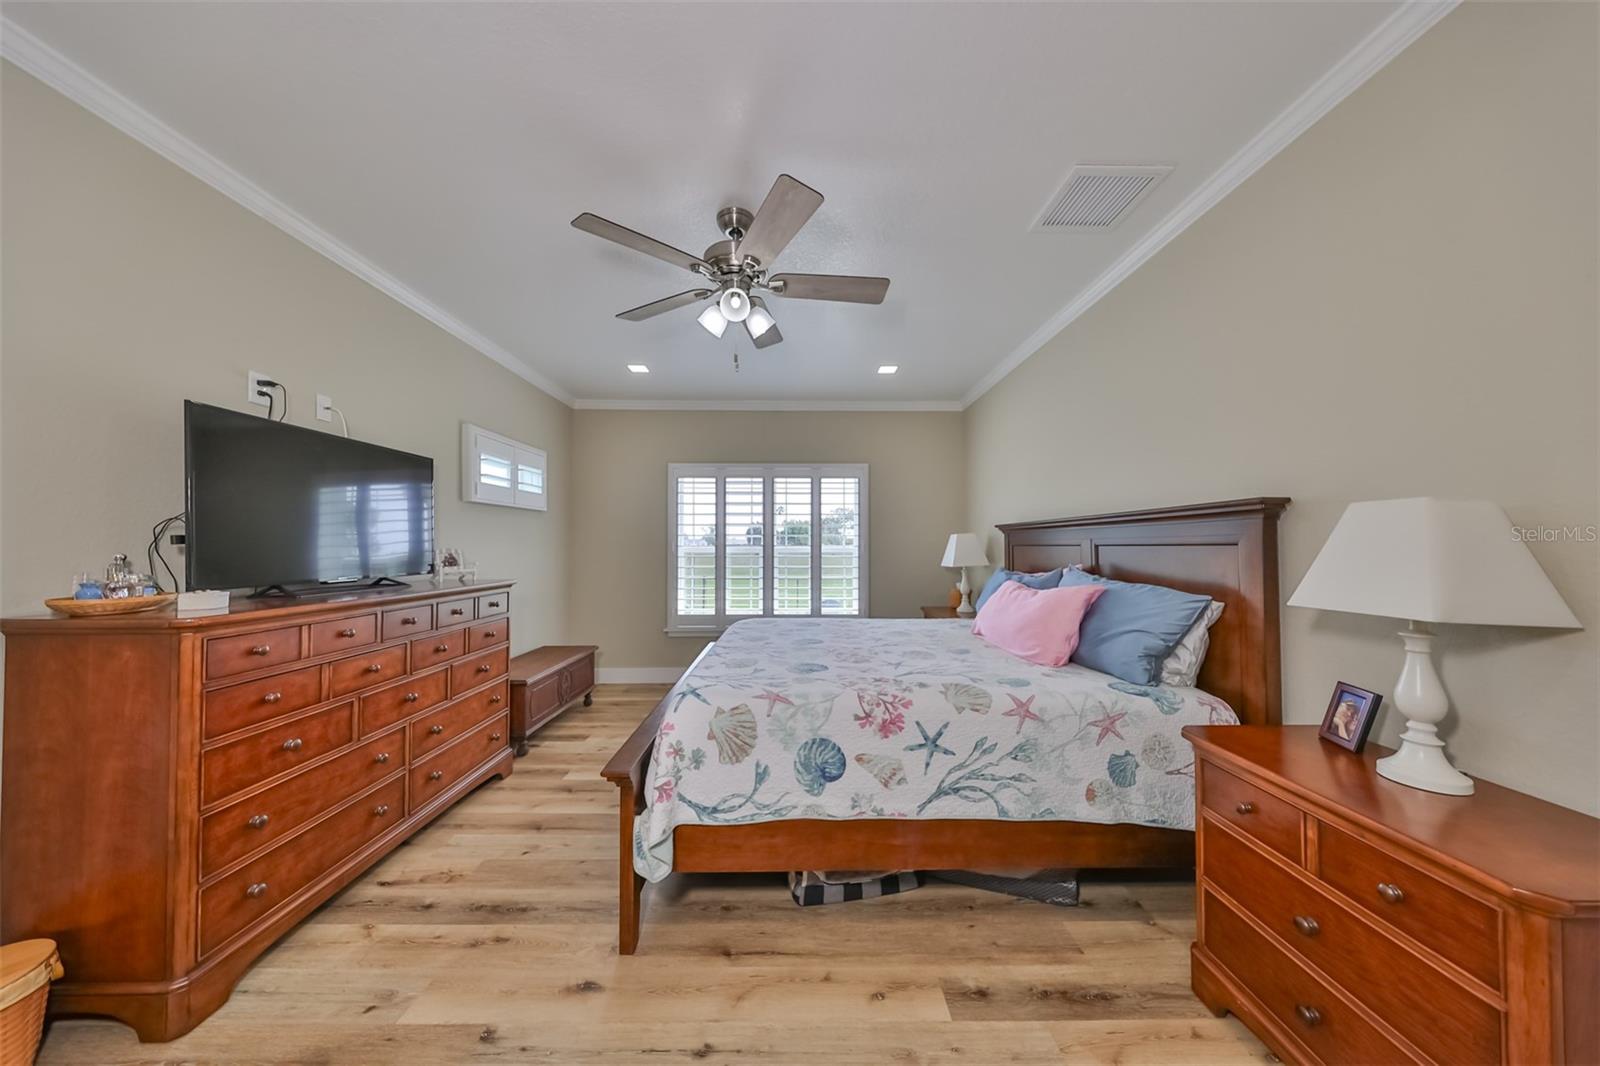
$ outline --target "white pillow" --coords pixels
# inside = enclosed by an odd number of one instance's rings
[[[1213,600],[1197,619],[1162,663],[1160,673],[1160,685],[1168,687],[1194,687],[1209,647],[1209,630],[1223,611],[1224,604]]]

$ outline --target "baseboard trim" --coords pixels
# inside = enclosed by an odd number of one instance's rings
[[[602,667],[597,670],[597,684],[673,684],[683,675],[685,667],[616,667],[612,668]]]

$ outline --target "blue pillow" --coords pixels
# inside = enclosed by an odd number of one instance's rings
[[[975,610],[980,609],[995,590],[1008,580],[1015,580],[1029,588],[1040,589],[1049,589],[1057,587],[1063,574],[1061,569],[1040,573],[1029,573],[1003,569],[996,569],[984,586],[973,605]]]
[[[1106,588],[1083,620],[1072,661],[1136,685],[1159,685],[1162,663],[1212,601],[1209,597],[1155,585],[1123,582],[1099,577],[1080,570],[1068,570],[1060,576],[1059,585],[1065,587],[1099,584]]]

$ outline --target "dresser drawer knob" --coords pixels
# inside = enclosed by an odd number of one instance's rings
[[[485,639],[493,639],[497,636],[496,631],[492,630],[487,630],[485,633]]]
[[[443,775],[442,771],[435,770],[428,773],[428,780],[432,781],[436,781],[441,779]]]
[[[292,752],[300,750],[303,746],[303,742],[302,738],[291,738],[284,741],[282,745],[283,750]]]
[[[488,606],[492,608],[497,608],[501,606],[501,602],[496,600],[488,602]]]
[[[440,643],[435,646],[434,651],[437,653],[447,653],[450,649],[449,643]]]
[[[420,697],[418,692],[408,692],[403,696],[404,702],[411,703],[417,702]]]
[[[379,673],[382,669],[382,665],[379,663],[371,663],[365,668],[367,673]]]
[[[1256,809],[1254,804],[1249,801],[1242,801],[1236,805],[1235,810],[1238,815],[1245,816],[1253,813]]]
[[[382,764],[386,764],[390,758],[390,754],[386,752],[381,752],[375,755],[375,762]]]
[[[251,883],[247,888],[245,893],[247,897],[252,899],[259,898],[265,894],[269,885],[265,882]]]
[[[1392,904],[1398,904],[1404,901],[1405,895],[1402,889],[1396,884],[1384,882],[1377,885],[1377,892],[1384,900]]]
[[[432,735],[439,735],[444,731],[444,727],[439,724],[435,724],[429,727],[429,733]]]
[[[271,651],[271,644],[261,644],[253,646],[248,650],[250,654],[256,656],[267,656]]]
[[[501,703],[503,698],[500,694],[496,694],[491,696],[488,702],[492,705]]]
[[[268,814],[264,813],[260,813],[250,817],[247,822],[248,827],[255,829],[262,829],[267,825],[270,819]]]
[[[1298,932],[1308,937],[1316,936],[1320,931],[1320,926],[1314,917],[1298,915],[1293,918],[1293,923]]]
[[[1307,1005],[1297,1005],[1294,1011],[1301,1022],[1308,1027],[1314,1027],[1320,1024],[1322,1017],[1321,1013],[1316,1007]]]
[[[406,616],[401,619],[401,624],[406,625],[414,625],[418,624],[418,618],[415,616]]]
[[[499,742],[502,738],[502,734],[499,732],[491,733],[489,738],[491,742]]]
[[[376,817],[385,817],[389,811],[389,805],[385,804],[379,804],[374,808],[373,812]]]
[[[490,664],[486,663],[478,665],[476,672],[479,673],[484,673],[489,672],[492,668]]]
[[[450,616],[461,616],[465,614],[464,608],[457,607],[450,609]]]
[[[347,627],[338,631],[338,636],[342,638],[355,638],[357,631],[353,628]]]
[[[282,693],[278,691],[274,691],[263,694],[263,702],[270,704],[274,704],[282,700]]]

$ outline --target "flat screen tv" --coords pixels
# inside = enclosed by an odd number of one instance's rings
[[[188,588],[305,590],[332,583],[373,582],[429,572],[433,545],[433,459],[205,404],[185,401],[186,581]]]

